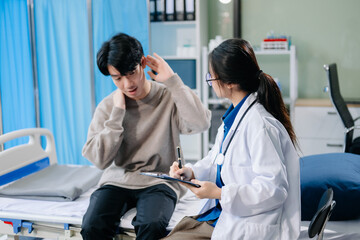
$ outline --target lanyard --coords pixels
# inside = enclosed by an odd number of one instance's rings
[[[245,116],[249,110],[256,102],[256,100],[255,99],[245,111],[241,118],[240,119],[229,141],[229,142],[226,147],[224,152],[217,155],[216,160],[217,164],[221,165],[223,164],[225,155],[229,147],[240,124]]]

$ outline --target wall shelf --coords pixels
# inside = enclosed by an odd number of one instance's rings
[[[266,55],[270,56],[283,55],[288,55],[289,57],[289,84],[289,94],[284,96],[283,97],[284,102],[289,108],[290,113],[291,121],[294,122],[295,110],[295,102],[298,97],[298,78],[297,65],[296,50],[295,46],[291,46],[289,50],[269,50],[255,51],[255,56]],[[204,80],[202,84],[203,89],[202,90],[203,96],[202,100],[205,105],[210,109],[216,110],[216,116],[214,120],[218,121],[221,114],[221,112],[225,112],[227,107],[232,103],[226,99],[221,99],[214,97],[211,88]],[[209,129],[205,135],[208,136],[204,138],[203,145],[204,152],[209,150],[209,149],[213,144],[210,139],[212,134],[214,135],[213,129]],[[203,66],[203,77],[208,71],[208,48],[204,46],[202,50]],[[218,128],[220,123],[219,121],[217,125],[212,123],[212,128]],[[224,109],[218,109],[219,106],[214,105],[220,105],[224,106]],[[213,107],[217,107],[214,109]]]
[[[198,60],[198,56],[183,56],[169,55],[167,56],[166,54],[165,56],[161,56],[163,59],[168,60]]]
[[[198,22],[191,20],[193,21],[159,21],[151,22],[151,25],[182,25],[180,24],[187,25],[196,25],[197,23]]]
[[[196,0],[195,3],[195,21],[168,21],[150,22],[150,53],[156,53],[166,60],[176,73],[182,78],[183,82],[187,85],[201,98],[202,92],[202,86],[201,84],[203,77],[201,70],[201,46],[207,45],[207,19],[208,1]],[[204,136],[201,132],[200,134],[188,135],[181,135],[180,139],[185,160],[190,160],[194,161],[199,160],[204,156],[202,145]]]
[[[255,50],[255,54],[258,55],[289,55],[291,54],[291,50]]]

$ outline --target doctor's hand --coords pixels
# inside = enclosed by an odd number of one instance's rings
[[[169,173],[170,177],[171,177],[184,180],[190,180],[194,178],[194,176],[193,172],[191,168],[185,167],[185,166],[180,169],[178,163],[179,162],[174,162],[170,168],[170,172]]]
[[[117,89],[113,95],[113,102],[114,106],[120,108],[124,109],[126,108],[125,101],[125,97],[123,93],[120,89]]]
[[[207,181],[200,181],[196,179],[194,179],[190,181],[201,186],[200,188],[194,187],[188,184],[181,184],[183,185],[190,189],[196,196],[197,197],[201,199],[207,198],[210,199],[221,199],[221,188],[218,187],[215,183]]]
[[[146,65],[150,67],[151,69],[157,73],[157,75],[150,71],[147,72],[152,79],[159,82],[164,82],[168,79],[174,75],[174,72],[165,60],[155,53],[154,52],[154,57],[149,55],[146,58]]]

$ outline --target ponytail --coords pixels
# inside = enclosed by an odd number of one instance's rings
[[[294,146],[297,146],[296,136],[291,123],[288,111],[283,101],[280,90],[277,84],[271,76],[259,70],[258,75],[259,82],[259,86],[257,92],[257,101],[264,106],[267,111],[271,114],[278,120],[280,121],[287,131]]]

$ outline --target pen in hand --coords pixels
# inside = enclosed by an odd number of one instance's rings
[[[181,170],[182,167],[181,156],[180,148],[178,145],[177,149],[178,157],[178,166]]]

